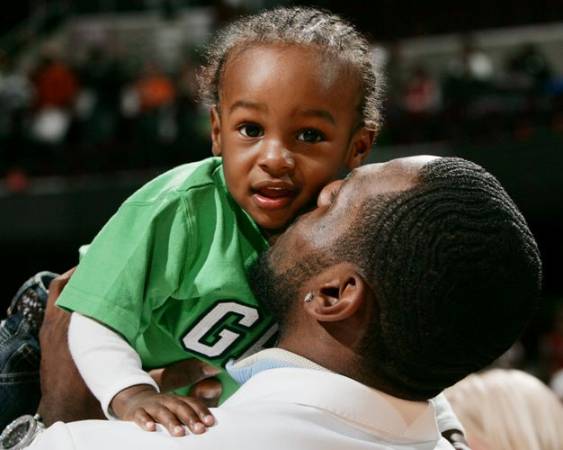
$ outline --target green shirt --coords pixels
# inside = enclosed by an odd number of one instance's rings
[[[211,158],[200,162],[179,166],[149,182],[125,201],[96,237],[57,302],[59,306],[93,318],[120,333],[139,354],[145,369],[161,367],[192,356],[223,368],[227,362],[260,349],[275,334],[274,321],[257,303],[247,283],[246,271],[268,244],[257,226],[230,196],[225,183],[221,158]],[[233,393],[237,386],[224,373],[224,398]]]

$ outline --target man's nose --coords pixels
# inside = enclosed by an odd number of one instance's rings
[[[317,206],[322,207],[329,206],[332,202],[332,196],[338,192],[344,180],[337,180],[328,184],[323,188],[319,194],[317,201]]]
[[[265,143],[266,147],[262,151],[259,162],[259,166],[270,175],[274,177],[280,177],[292,172],[295,168],[295,162],[294,155],[279,141]]]

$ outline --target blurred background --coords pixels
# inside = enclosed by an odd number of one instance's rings
[[[506,364],[526,369],[546,381],[563,366],[563,137],[563,1],[555,0],[452,1],[447,9],[428,2],[408,2],[403,0],[298,2],[266,0],[74,0],[19,0],[0,14],[0,253],[3,261],[0,279],[0,317],[19,285],[38,270],[65,271],[77,263],[79,245],[88,243],[125,198],[152,177],[180,163],[198,160],[210,154],[208,112],[195,101],[194,79],[204,45],[216,29],[241,14],[273,6],[305,4],[327,8],[348,18],[371,37],[374,58],[383,63],[388,77],[384,126],[373,152],[373,162],[419,153],[461,156],[480,163],[499,178],[525,214],[542,250],[545,275],[543,304],[520,342],[506,356]]]

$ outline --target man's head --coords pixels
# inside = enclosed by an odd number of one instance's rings
[[[469,373],[487,365],[503,353],[520,334],[535,308],[541,281],[541,267],[538,249],[522,215],[496,179],[479,166],[458,158],[413,157],[365,166],[355,170],[346,180],[332,183],[321,192],[316,209],[298,219],[264,256],[251,274],[257,295],[280,320],[281,346],[300,353],[326,366],[397,396],[412,399],[430,398]]]

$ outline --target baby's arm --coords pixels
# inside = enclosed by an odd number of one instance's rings
[[[155,422],[164,424],[171,434],[178,436],[184,435],[183,423],[194,433],[205,432],[205,427],[213,424],[213,418],[207,407],[197,399],[159,393],[157,384],[142,368],[140,357],[129,344],[112,330],[89,318],[73,312],[69,328],[69,346],[72,356],[81,375],[92,392],[100,402],[103,410],[107,417],[134,421],[148,432],[156,429]]]

